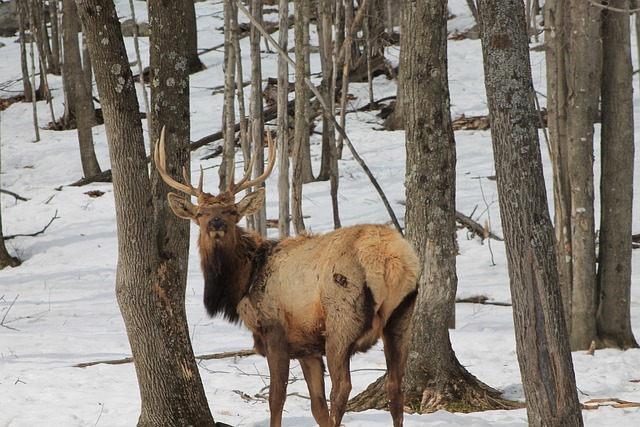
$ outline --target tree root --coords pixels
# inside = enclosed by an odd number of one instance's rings
[[[471,376],[467,377],[463,376],[452,380],[446,384],[425,386],[421,391],[413,392],[405,392],[405,411],[409,413],[429,413],[441,410],[466,413],[490,410],[507,410],[525,408],[525,403],[503,399],[500,392],[487,386]],[[364,391],[350,400],[347,407],[348,411],[357,412],[372,409],[388,410],[388,401],[386,387],[386,373],[373,383]]]

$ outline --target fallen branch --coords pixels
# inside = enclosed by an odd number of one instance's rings
[[[7,195],[13,196],[16,200],[27,201],[29,200],[11,191],[3,189],[0,189],[0,193],[9,194]]]
[[[16,296],[9,306],[2,319],[2,321],[0,321],[0,326],[13,330],[18,330],[16,329],[5,325],[5,321],[8,314],[18,298],[19,294],[16,295]]]
[[[42,229],[41,230],[34,233],[26,234],[18,234],[6,236],[5,235],[4,240],[9,240],[18,237],[34,237],[39,235],[45,232],[55,219],[60,219],[57,215],[57,209],[54,214],[54,215],[46,226]]]
[[[244,357],[254,355],[256,354],[254,350],[239,350],[237,351],[233,351],[195,356],[195,359],[200,360],[210,360],[234,357]],[[96,361],[80,363],[73,366],[79,368],[84,368],[101,364],[115,365],[124,364],[130,363],[134,361],[132,357],[126,357],[126,358],[110,360]]]
[[[501,302],[493,301],[489,301],[488,297],[484,295],[476,295],[478,296],[473,296],[465,298],[457,298],[455,302],[458,303],[471,303],[487,305],[504,306],[509,307],[513,305],[510,303]]]
[[[615,408],[625,408],[640,407],[640,402],[625,401],[621,399],[615,398],[599,398],[597,399],[592,399],[582,404],[582,409],[592,410],[597,409],[603,406],[607,406]]]
[[[476,235],[484,239],[488,236],[488,237],[498,241],[503,241],[504,239],[487,230],[480,224],[475,221],[471,218],[457,211],[456,211],[455,215],[458,222]]]
[[[73,186],[78,187],[97,182],[104,182],[108,183],[112,182],[112,173],[110,169],[105,171],[101,172],[90,177],[84,177],[68,186]]]

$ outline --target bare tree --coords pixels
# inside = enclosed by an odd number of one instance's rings
[[[214,422],[206,399],[191,346],[184,307],[186,265],[188,254],[188,227],[182,222],[167,219],[164,212],[165,188],[149,180],[144,142],[135,88],[114,3],[95,0],[82,0],[78,5],[94,67],[96,81],[102,104],[111,158],[118,236],[118,267],[116,279],[116,294],[125,323],[135,363],[141,395],[141,412],[137,426],[213,426]],[[152,94],[159,120],[165,120],[170,135],[168,147],[169,174],[177,178],[184,164],[188,171],[188,147],[189,123],[185,11],[183,2],[152,1],[148,4],[153,36],[150,47],[160,57],[151,59],[152,79],[159,79],[157,93]]]
[[[292,194],[291,198],[292,206],[292,222],[296,233],[302,232],[305,228],[302,211],[302,183],[307,181],[304,176],[305,150],[309,144],[309,124],[307,120],[309,99],[309,91],[305,82],[309,44],[308,36],[308,18],[305,18],[305,11],[309,11],[309,0],[302,0],[296,4],[294,13],[295,51],[296,58],[295,77],[295,91],[296,95],[294,125],[294,140],[292,164],[293,171],[292,178]]]
[[[190,0],[186,2],[187,7],[186,22],[188,34],[188,50],[189,72],[192,74],[201,71],[205,68],[199,57],[198,52],[197,20],[195,8],[195,0]]]
[[[628,13],[606,9],[602,11],[603,39],[602,114],[601,154],[602,158],[601,177],[601,216],[599,242],[598,282],[599,300],[597,315],[597,334],[605,346],[625,349],[638,346],[633,334],[630,317],[631,257],[632,212],[634,160],[634,132],[630,21]],[[611,0],[609,6],[621,10],[629,10],[630,0]]]
[[[571,349],[588,349],[593,341],[598,341],[596,325],[597,296],[596,285],[595,248],[593,150],[594,124],[597,112],[600,56],[599,41],[599,12],[588,2],[581,0],[568,0],[568,67],[567,72],[568,86],[567,109],[568,127],[568,172],[571,191],[571,219],[572,303]]]
[[[478,5],[484,63],[485,84],[489,109],[500,207],[505,237],[516,337],[516,346],[527,406],[529,426],[582,426],[581,408],[578,401],[568,336],[564,320],[556,254],[554,248],[553,228],[549,214],[537,133],[533,89],[524,6],[523,2],[506,2],[499,0],[482,0]]]
[[[319,36],[320,54],[322,71],[321,92],[325,104],[330,108],[323,111],[322,154],[321,168],[317,180],[330,180],[332,205],[334,224],[334,229],[341,228],[341,223],[339,215],[338,196],[339,177],[337,152],[334,123],[335,119],[334,103],[335,97],[335,84],[334,63],[335,59],[332,38],[333,23],[332,10],[332,1],[324,0],[318,3],[318,18],[317,23]]]
[[[7,267],[14,267],[20,265],[20,260],[16,257],[11,256],[6,248],[5,243],[2,225],[2,203],[0,198],[0,270],[1,270]],[[1,160],[1,148],[0,151],[0,172],[2,163]],[[0,178],[2,177],[2,174],[0,173]]]
[[[264,114],[263,105],[262,74],[260,50],[261,36],[258,29],[254,24],[250,31],[251,78],[250,111],[250,135],[253,165],[253,176],[260,176],[264,170]],[[253,229],[259,234],[263,236],[267,235],[266,220],[266,208],[264,203],[259,210],[253,215]],[[261,26],[263,21],[262,12],[262,0],[251,0],[251,7],[250,11]],[[264,182],[259,185],[264,187]]]
[[[95,123],[95,110],[91,93],[91,86],[87,87],[81,60],[78,37],[79,29],[78,15],[75,0],[63,0],[63,32],[64,60],[63,69],[64,73],[68,107],[64,120],[69,124],[74,124],[77,129],[80,152],[80,156],[84,177],[88,178],[100,173],[101,171],[94,149],[92,127]]]
[[[277,141],[278,147],[278,162],[279,166],[278,177],[278,188],[279,206],[278,225],[279,235],[281,239],[289,236],[291,220],[290,210],[289,155],[289,119],[288,104],[289,82],[288,72],[289,68],[285,59],[280,55],[278,59],[277,106],[278,128],[278,137]],[[279,0],[279,38],[278,42],[282,50],[286,52],[288,48],[289,12],[289,0]]]
[[[462,406],[470,410],[514,407],[518,404],[500,398],[500,393],[478,380],[459,363],[452,348],[447,327],[455,300],[457,282],[455,258],[457,253],[455,214],[455,143],[451,121],[447,69],[447,0],[428,2],[404,2],[400,66],[408,78],[404,79],[407,162],[406,187],[407,200],[406,217],[406,235],[417,251],[423,269],[419,284],[419,292],[414,315],[412,342],[405,378],[405,404],[423,411],[447,410]],[[351,409],[384,408],[388,403],[382,391],[383,376],[353,400]]]
[[[571,222],[569,212],[571,202],[568,169],[568,146],[566,109],[568,93],[566,74],[566,59],[567,27],[565,23],[565,0],[547,0],[545,4],[545,32],[547,87],[548,128],[550,141],[550,152],[553,174],[555,234],[558,259],[558,267],[563,298],[563,304],[568,331],[571,332],[572,314],[572,283],[571,238]]]
[[[238,21],[232,20],[233,14],[237,15],[237,11],[233,0],[224,0],[224,7],[224,87],[223,128],[224,141],[223,146],[222,161],[219,171],[219,187],[220,191],[225,191],[228,187],[235,154],[235,84],[236,54],[232,39],[237,36],[233,23]]]

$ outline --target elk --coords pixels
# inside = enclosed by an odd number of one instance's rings
[[[171,187],[197,199],[197,205],[174,193],[168,193],[168,202],[176,216],[194,221],[199,227],[198,245],[204,279],[204,304],[209,315],[221,315],[232,323],[242,322],[253,334],[255,351],[267,358],[270,375],[269,399],[270,426],[281,426],[290,359],[298,359],[310,394],[312,415],[320,427],[340,427],[351,389],[350,360],[354,353],[368,351],[382,336],[388,374],[388,395],[394,427],[403,426],[403,393],[401,384],[407,360],[419,271],[418,260],[410,244],[396,231],[384,225],[358,225],[339,229],[324,235],[301,235],[279,241],[267,239],[237,225],[240,220],[261,208],[265,198],[264,188],[257,189],[236,203],[235,195],[266,180],[275,164],[275,145],[268,131],[269,160],[263,175],[249,181],[253,158],[244,177],[236,184],[231,173],[229,190],[215,196],[203,191],[203,174],[201,168],[198,188],[191,185],[187,172],[183,170],[184,184],[176,181],[167,174],[163,131],[155,149],[155,164],[164,181]],[[329,410],[325,393],[323,356],[325,356],[332,385]]]

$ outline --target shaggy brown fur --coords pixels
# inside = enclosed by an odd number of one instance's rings
[[[388,371],[388,393],[394,426],[399,427],[403,421],[403,397],[401,383],[406,364],[419,269],[418,260],[411,246],[394,230],[382,225],[358,225],[317,236],[303,235],[278,242],[265,239],[236,225],[241,218],[258,210],[264,201],[264,190],[260,189],[250,194],[238,203],[234,203],[234,192],[224,192],[217,196],[189,189],[167,178],[163,161],[158,168],[168,184],[198,196],[198,206],[171,192],[168,197],[172,210],[180,217],[193,220],[201,228],[198,242],[205,283],[204,303],[210,316],[220,314],[232,322],[242,321],[253,333],[256,350],[267,358],[270,371],[270,426],[281,426],[290,358],[299,359],[310,394],[312,414],[321,427],[340,427],[351,388],[349,366],[351,356],[356,352],[366,351],[382,337]],[[324,367],[322,356],[326,356],[332,386],[330,395],[331,411],[327,405],[324,386]]]

